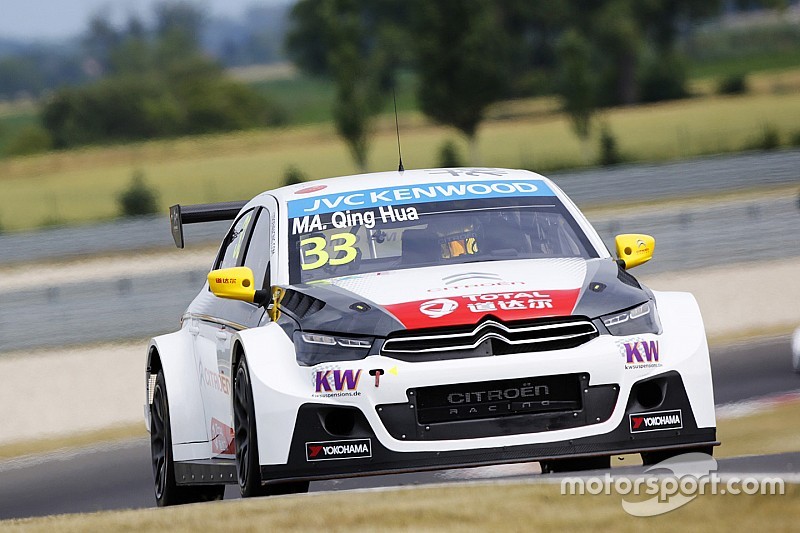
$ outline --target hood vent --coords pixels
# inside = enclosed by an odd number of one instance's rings
[[[590,320],[580,317],[571,317],[567,319],[542,319],[509,323],[504,323],[491,318],[475,326],[408,331],[388,338],[380,351],[384,355],[408,361],[424,361],[546,351],[574,348],[600,335]]]
[[[282,309],[284,309],[295,315],[298,319],[302,319],[319,311],[325,306],[325,302],[313,297],[288,288],[280,304]]]

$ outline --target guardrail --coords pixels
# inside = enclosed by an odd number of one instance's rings
[[[131,338],[142,338],[177,329],[182,312],[204,284],[206,272],[202,270],[187,270],[137,277],[126,277],[105,281],[56,285],[0,294],[0,352]],[[745,202],[708,208],[700,206],[675,213],[639,213],[621,217],[596,217],[592,221],[609,248],[613,250],[613,236],[620,232],[650,233],[656,237],[656,258],[633,271],[635,275],[727,264],[744,261],[800,256],[800,214],[793,198]]]
[[[0,294],[0,352],[133,338],[141,338],[177,329],[183,311],[202,286],[206,271],[190,270],[88,283],[65,283]],[[785,198],[730,202],[715,206],[695,205],[670,212],[650,205],[625,216],[597,216],[589,218],[612,252],[616,233],[648,233],[656,237],[656,259],[636,269],[636,275],[728,264],[737,262],[800,256],[800,211],[796,195]],[[766,155],[753,154],[655,166],[634,166],[611,170],[595,170],[557,177],[557,181],[581,206],[637,199],[686,195],[703,191],[752,188],[755,175],[759,185],[800,184],[800,150]],[[0,264],[157,247],[173,247],[167,216],[64,229],[0,236]],[[187,243],[218,242],[227,227],[227,222],[187,226]]]

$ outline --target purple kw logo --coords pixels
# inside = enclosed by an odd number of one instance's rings
[[[631,343],[625,343],[626,355],[627,363],[631,364],[635,363],[654,362],[659,362],[659,348],[658,341],[648,341],[646,342],[638,341]]]
[[[315,387],[317,393],[350,390],[356,390],[359,382],[362,370],[354,371],[350,369],[346,370],[337,370],[317,371],[315,375]]]

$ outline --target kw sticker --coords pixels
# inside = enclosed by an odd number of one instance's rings
[[[659,359],[659,340],[654,340],[646,341],[636,340],[632,342],[625,342],[620,344],[620,350],[625,358],[625,369],[654,368],[658,368],[663,366]]]
[[[313,397],[330,397],[359,396],[362,394],[358,390],[362,369],[355,370],[349,369],[344,370],[336,368],[334,369],[328,369],[318,370],[314,372],[313,377],[314,390]]]

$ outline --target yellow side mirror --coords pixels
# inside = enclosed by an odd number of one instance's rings
[[[253,303],[256,299],[256,291],[253,271],[248,267],[234,267],[224,269],[214,270],[209,273],[207,278],[212,293],[218,297],[243,301]]]
[[[642,264],[650,260],[653,256],[655,245],[655,241],[654,237],[643,234],[624,234],[616,236],[615,240],[617,257],[623,262],[626,270]]]

